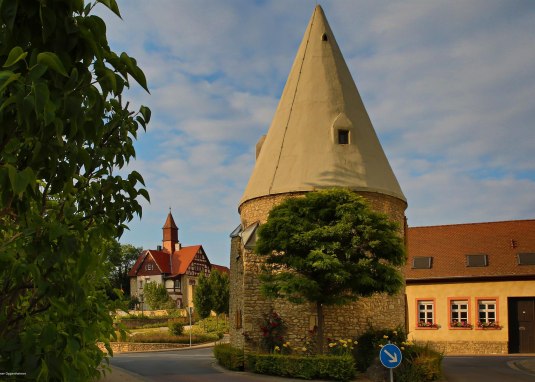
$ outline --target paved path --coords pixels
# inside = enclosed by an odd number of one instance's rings
[[[220,382],[245,381],[261,382],[272,381],[303,381],[295,379],[273,377],[244,372],[231,372],[218,366],[212,354],[213,350],[209,345],[201,345],[191,349],[187,348],[171,351],[128,353],[117,354],[111,361],[113,373],[100,380],[100,382],[156,382],[189,381],[201,382],[210,381]],[[468,357],[446,357],[443,362],[445,377],[444,381],[451,382],[522,382],[535,381],[535,356],[490,356]],[[359,379],[363,382],[367,379]]]
[[[450,357],[445,357],[443,363],[443,367],[445,378],[448,382],[475,382],[479,381],[490,382],[535,382],[535,356],[510,356],[484,356],[472,357],[468,356]]]

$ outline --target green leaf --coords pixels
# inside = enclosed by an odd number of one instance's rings
[[[24,52],[21,47],[17,46],[13,47],[15,48],[12,48],[5,63],[4,62],[3,68],[8,67],[13,65],[22,59],[23,59],[27,56],[27,52]]]
[[[117,4],[115,0],[99,0],[97,1],[103,4],[116,14],[120,19],[121,17],[120,12]]]
[[[35,177],[33,172],[31,168],[27,167],[23,171],[19,172],[16,169],[16,168],[9,164],[3,165],[8,169],[8,174],[13,192],[14,194],[18,194],[24,191],[29,184],[35,182]]]
[[[1,71],[0,74],[0,93],[4,92],[3,91],[10,83],[19,79],[21,75],[20,73],[16,73],[16,74],[10,71]]]
[[[31,68],[29,73],[29,77],[32,81],[36,81],[37,80],[47,71],[48,67],[45,65],[40,64],[36,64]]]
[[[12,31],[13,29],[17,13],[19,1],[2,1],[0,4],[2,24],[7,25],[8,29]]]
[[[137,192],[141,195],[149,202],[150,202],[150,197],[148,191],[145,189],[141,189]]]
[[[142,105],[140,108],[140,112],[142,115],[145,121],[145,123],[149,123],[151,116],[151,110],[146,106]]]
[[[45,82],[39,82],[34,85],[35,105],[36,111],[37,109],[38,114],[42,114],[49,99],[49,90]]]
[[[128,72],[150,95],[147,85],[146,79],[144,74],[138,66],[135,60],[127,55],[124,51],[120,56],[121,61],[127,66]]]
[[[1,104],[0,109],[0,113],[3,112],[4,109],[10,105],[16,103],[17,101],[17,96],[12,96],[8,98]]]
[[[39,64],[43,64],[65,77],[69,77],[61,61],[58,56],[54,53],[50,52],[42,52],[37,55],[37,61]]]

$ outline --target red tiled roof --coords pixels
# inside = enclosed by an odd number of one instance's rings
[[[139,256],[134,265],[128,273],[128,276],[135,277],[138,271],[147,256],[151,256],[155,261],[162,273],[171,273],[171,266],[169,256],[166,252],[154,250],[144,250]]]
[[[198,252],[203,247],[200,245],[182,247],[179,251],[175,251],[173,255],[163,251],[153,250],[149,250],[143,251],[132,268],[129,272],[128,275],[132,277],[136,276],[138,271],[146,257],[147,256],[152,256],[162,273],[171,276],[175,276],[184,274]]]
[[[212,270],[216,270],[222,273],[230,274],[230,269],[228,267],[214,264],[212,264]]]
[[[137,276],[137,272],[145,258],[145,255],[147,251],[142,251],[140,255],[138,257],[135,263],[128,273],[128,276],[133,277]]]
[[[148,250],[149,253],[154,259],[160,269],[162,273],[171,273],[171,268],[170,257],[168,253],[162,251],[152,250]]]
[[[488,277],[535,276],[535,265],[517,265],[517,253],[535,253],[535,220],[511,221],[436,226],[408,228],[408,259],[404,270],[407,282],[429,279],[444,278]],[[466,267],[466,256],[471,254],[486,254],[488,259],[488,266],[482,267]],[[412,269],[413,259],[420,256],[433,258],[431,269]]]
[[[196,245],[194,246],[182,247],[179,251],[175,251],[172,257],[172,276],[180,275],[185,273],[197,253],[202,247],[201,245]]]

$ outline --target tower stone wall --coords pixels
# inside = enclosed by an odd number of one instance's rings
[[[313,328],[317,321],[315,305],[311,304],[294,304],[281,299],[269,299],[261,295],[259,276],[263,262],[261,257],[244,248],[240,237],[234,237],[231,242],[231,290],[230,315],[233,320],[230,327],[231,345],[249,351],[255,351],[259,349],[261,338],[260,326],[264,315],[273,310],[280,314],[288,328],[285,338],[295,345],[299,346],[304,344],[309,330]],[[362,298],[352,303],[342,306],[324,306],[325,330],[325,337],[336,338],[356,337],[370,328],[405,328],[406,306],[404,287],[399,293],[393,296],[378,294],[368,298]],[[241,205],[240,212],[242,227],[247,227],[257,222],[264,223],[271,209],[289,197],[298,197],[306,194],[301,192],[273,195],[249,200]],[[398,224],[400,237],[405,238],[405,216],[406,202],[390,196],[372,192],[356,192],[366,199],[373,210],[386,214],[390,219]]]

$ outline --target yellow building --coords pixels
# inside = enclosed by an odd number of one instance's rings
[[[408,228],[408,261],[405,268],[409,338],[421,342],[428,342],[448,354],[486,354],[535,353],[535,220],[497,222]]]

